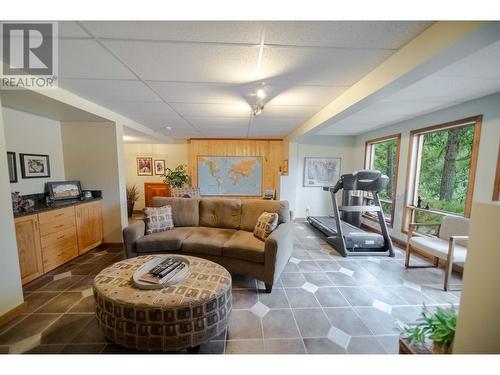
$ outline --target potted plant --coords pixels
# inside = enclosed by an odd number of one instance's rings
[[[190,176],[189,176],[185,165],[178,165],[175,169],[165,168],[165,172],[162,176],[163,181],[168,184],[173,188],[180,188],[185,185],[190,183]]]
[[[126,186],[127,206],[128,218],[132,217],[133,211],[134,206],[136,201],[139,199],[140,195],[139,189],[137,185],[133,184],[134,185],[128,185]]]
[[[418,324],[404,328],[404,332],[411,345],[417,344],[424,346],[427,341],[432,341],[431,352],[438,354],[451,354],[455,334],[457,317],[455,308],[452,306],[449,308],[438,307],[434,313],[430,313],[424,304],[424,308],[419,319],[417,320]]]

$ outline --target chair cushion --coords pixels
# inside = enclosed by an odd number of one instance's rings
[[[170,230],[162,232],[146,235],[136,241],[136,252],[141,253],[163,252],[172,251],[178,251],[181,247],[183,240],[196,228],[192,227],[177,227]]]
[[[209,198],[200,200],[200,226],[218,228],[239,229],[241,212],[241,200],[237,199],[226,199]]]
[[[168,206],[156,207],[145,207],[143,210],[145,218],[146,229],[145,234],[151,234],[161,232],[172,229],[174,226],[172,218],[172,211],[171,207],[167,205]]]
[[[450,237],[454,235],[467,236],[469,235],[469,219],[463,217],[455,216],[445,216],[440,227],[439,237],[444,240],[449,241]],[[463,246],[466,246],[466,241],[457,241],[457,243]]]
[[[156,207],[159,206],[168,205],[172,207],[172,214],[173,222],[175,227],[194,226],[199,226],[199,198],[184,198],[162,197],[152,197],[152,205]]]
[[[233,258],[260,263],[264,263],[265,259],[265,242],[255,237],[252,232],[240,230],[233,235],[231,239],[224,244],[222,252],[222,255],[229,258]]]
[[[410,239],[410,244],[413,248],[421,250],[424,252],[440,258],[441,259],[447,259],[448,254],[449,242],[444,240],[440,238],[436,238],[416,236]],[[453,261],[461,263],[465,261],[467,253],[467,249],[461,245],[455,244],[454,255]]]
[[[278,224],[278,213],[273,213],[263,212],[260,216],[255,227],[253,232],[255,237],[259,238],[261,240],[265,241],[270,234],[275,230]]]
[[[235,229],[228,229],[204,227],[197,227],[182,243],[182,252],[205,254],[221,256],[222,254],[222,249],[225,243],[233,236],[236,231]]]
[[[241,218],[240,229],[251,232],[253,231],[258,219],[263,212],[270,212],[277,213],[279,217],[278,224],[284,223],[290,221],[289,205],[287,201],[262,200],[252,199],[243,199],[241,207]]]

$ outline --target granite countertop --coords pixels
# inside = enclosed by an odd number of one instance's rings
[[[51,203],[52,204],[47,204],[43,202],[35,202],[35,205],[27,210],[19,211],[14,213],[14,218],[35,214],[39,213],[58,209],[87,203],[89,202],[102,200],[102,198],[87,198],[89,199],[77,200],[59,201]]]

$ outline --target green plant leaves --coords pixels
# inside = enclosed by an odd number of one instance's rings
[[[418,325],[405,328],[405,333],[410,341],[410,344],[424,344],[427,337],[434,342],[449,346],[453,343],[456,327],[456,311],[454,307],[447,308],[437,307],[436,311],[433,314],[429,313],[425,304],[420,317],[417,321]]]

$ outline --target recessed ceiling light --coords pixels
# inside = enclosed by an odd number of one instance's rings
[[[168,126],[166,126],[165,129],[169,131],[172,130],[172,127]]]

